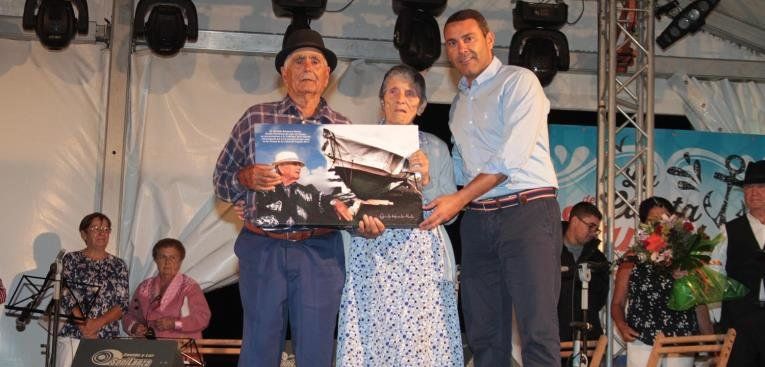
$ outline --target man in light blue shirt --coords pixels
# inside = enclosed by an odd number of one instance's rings
[[[513,307],[520,326],[523,366],[548,366],[560,365],[557,308],[560,284],[560,257],[562,238],[559,226],[560,210],[556,200],[557,180],[550,156],[546,118],[549,111],[549,103],[536,76],[529,70],[514,66],[505,66],[493,55],[494,37],[482,15],[477,11],[468,9],[456,12],[447,20],[444,30],[447,54],[451,63],[460,73],[459,92],[452,103],[449,122],[454,140],[453,158],[457,184],[465,186],[456,193],[439,197],[424,207],[434,211],[421,225],[421,229],[430,229],[452,218],[463,208],[467,210],[461,224],[462,254],[461,290],[468,343],[474,356],[475,366],[510,367],[512,312]]]

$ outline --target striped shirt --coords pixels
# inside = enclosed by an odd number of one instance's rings
[[[251,106],[238,121],[233,128],[231,136],[218,157],[213,177],[216,196],[225,201],[233,203],[240,200],[245,201],[244,218],[250,222],[254,222],[255,214],[255,192],[246,188],[238,181],[237,174],[244,167],[255,164],[255,141],[253,133],[253,125],[260,123],[299,124],[350,124],[350,120],[330,108],[324,99],[322,98],[313,115],[307,118],[303,118],[298,108],[288,95],[280,101],[264,103]]]

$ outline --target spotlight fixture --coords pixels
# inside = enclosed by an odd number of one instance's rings
[[[34,30],[43,45],[48,48],[54,50],[62,49],[68,46],[76,33],[88,34],[88,8],[85,0],[43,0],[38,4],[38,0],[26,0],[22,20],[22,27],[26,30]],[[77,10],[77,16],[75,16],[73,5]]]
[[[393,43],[398,51],[402,62],[420,71],[427,69],[441,56],[441,34],[435,17],[441,14],[446,6],[448,0],[393,0],[392,5],[394,13],[398,16],[395,25]]]
[[[511,41],[508,59],[508,64],[521,66],[533,71],[543,86],[549,85],[558,70],[569,70],[569,49],[566,36],[558,30],[567,22],[567,5],[561,2],[553,3],[533,3],[518,1],[513,13],[513,23],[516,30]]]
[[[140,0],[136,8],[133,31],[134,39],[145,39],[150,49],[161,56],[173,56],[185,45],[186,39],[193,42],[197,40],[198,32],[198,21],[196,8],[190,0]]]
[[[657,44],[664,50],[688,33],[695,33],[705,23],[705,19],[710,11],[716,6],[719,0],[696,0],[684,8],[662,32],[656,39]]]
[[[284,32],[283,42],[285,42],[290,34],[296,30],[301,29],[310,29],[310,21],[318,18],[322,16],[326,8],[327,0],[272,0],[272,6],[274,14],[278,17],[286,17],[291,18],[291,23]]]

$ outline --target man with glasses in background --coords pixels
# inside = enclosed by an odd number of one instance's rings
[[[582,283],[580,279],[579,270],[582,264],[587,264],[591,272],[591,277],[589,284],[587,321],[591,326],[588,333],[588,340],[598,339],[603,332],[599,316],[600,311],[607,301],[609,281],[609,275],[606,256],[597,248],[601,242],[597,237],[600,232],[600,226],[602,215],[595,205],[588,202],[578,202],[571,210],[568,222],[563,222],[563,246],[561,254],[561,285],[558,306],[559,331],[561,341],[573,341],[574,330],[571,323],[579,323],[579,327],[583,321],[581,298]]]

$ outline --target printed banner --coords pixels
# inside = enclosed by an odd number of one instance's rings
[[[710,235],[717,234],[722,223],[744,214],[743,192],[740,188],[747,162],[765,158],[765,136],[656,129],[654,136],[654,195],[663,196],[676,205],[677,210],[693,221],[696,226],[705,225]],[[595,202],[597,158],[597,131],[596,127],[550,125],[550,139],[551,151],[560,186],[559,202],[563,210],[562,219],[568,219],[568,213],[573,205],[584,200]],[[614,242],[616,251],[622,251],[634,241],[634,219],[625,202],[616,200],[616,226]],[[617,136],[617,164],[623,165],[634,155],[634,129],[623,129]],[[615,182],[615,189],[623,194],[631,205],[635,205],[634,172],[628,169],[631,179],[621,178]]]
[[[416,227],[422,220],[422,196],[417,175],[409,170],[407,158],[419,149],[419,138],[417,126],[372,125],[315,125],[259,124],[254,128],[257,163],[273,165],[275,171],[283,181],[271,191],[257,191],[256,196],[257,217],[254,224],[263,227],[315,226],[349,226],[358,222],[364,214],[377,217],[388,227]]]

